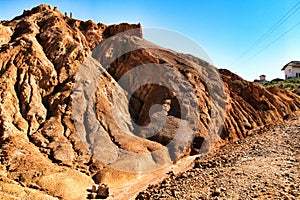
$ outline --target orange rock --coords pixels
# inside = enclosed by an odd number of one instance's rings
[[[0,118],[1,156],[1,174],[7,174],[5,181],[0,183],[0,188],[5,188],[7,183],[19,190],[16,182],[27,188],[35,184],[39,191],[47,191],[47,195],[68,199],[86,199],[86,189],[93,184],[92,178],[116,185],[137,178],[141,173],[157,170],[185,156],[214,148],[217,142],[219,146],[243,138],[256,127],[281,121],[299,109],[300,105],[300,98],[292,93],[272,88],[267,89],[258,84],[249,82],[226,70],[219,71],[203,60],[159,47],[143,39],[141,25],[135,24],[105,25],[101,23],[97,24],[90,20],[85,22],[67,17],[51,6],[42,5],[27,11],[10,21],[0,21],[0,84]],[[158,79],[159,83],[145,84],[137,88],[132,83],[137,80],[144,81],[149,77]],[[123,39],[118,40],[117,34],[131,30],[131,34],[126,34]],[[118,56],[125,47],[134,50]],[[108,188],[104,188],[100,195],[108,196]],[[139,76],[125,74],[133,69]],[[85,169],[91,169],[85,172],[88,176],[76,170]],[[13,196],[13,190],[3,192]],[[137,67],[147,65],[147,69]],[[122,78],[123,84],[117,82]],[[178,95],[175,91],[183,91]],[[222,81],[215,79],[220,76]],[[122,177],[119,181],[115,176]],[[111,39],[115,41],[105,43]]]

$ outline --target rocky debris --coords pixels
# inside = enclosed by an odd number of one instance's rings
[[[157,185],[151,185],[144,191],[139,194],[135,199],[250,199],[254,198],[263,199],[300,199],[300,161],[300,150],[299,119],[290,120],[280,124],[266,126],[252,132],[251,135],[242,140],[229,144],[215,152],[200,157],[195,160],[195,168],[176,175],[171,172],[167,178]]]
[[[109,188],[106,186],[108,185],[102,184],[101,185],[100,184],[97,192],[97,195],[101,198],[107,198],[109,195]]]
[[[88,199],[107,199],[105,198],[109,197],[109,189],[107,185],[105,184],[102,184],[98,185],[93,185],[92,188],[91,193],[88,194]]]
[[[254,128],[264,125],[280,122],[288,116],[293,117],[300,106],[300,98],[292,93],[275,88],[264,88],[259,85],[248,82],[226,70],[218,70],[203,60],[159,47],[143,39],[140,24],[134,25],[124,24],[107,26],[101,23],[97,24],[90,20],[85,22],[65,16],[54,7],[46,5],[40,5],[9,21],[0,21],[0,152],[1,156],[0,171],[0,191],[5,196],[36,198],[34,195],[64,199],[82,199],[86,197],[86,189],[94,181],[116,187],[136,179],[139,173],[148,172],[164,167],[190,154],[208,151],[218,142],[219,146],[242,139]],[[162,110],[155,110],[155,105],[164,106]],[[179,196],[178,191],[174,190],[171,195]],[[152,84],[149,78],[155,78],[156,82]],[[134,81],[145,83],[140,87]],[[166,124],[161,124],[161,119],[165,119]],[[149,136],[153,127],[156,131]],[[215,133],[221,133],[221,138]],[[127,75],[129,71],[135,73]]]

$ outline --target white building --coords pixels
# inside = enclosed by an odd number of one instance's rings
[[[282,69],[285,73],[285,79],[292,78],[300,78],[300,61],[292,61],[290,62],[283,67]]]

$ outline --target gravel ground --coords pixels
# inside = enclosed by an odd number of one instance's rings
[[[195,161],[195,167],[183,173],[177,174],[169,171],[169,176],[160,183],[156,185],[149,185],[147,189],[139,193],[136,199],[244,199],[300,199],[300,120],[295,118],[280,124],[267,126],[255,131],[245,139],[228,145],[217,151],[208,155],[201,157]]]

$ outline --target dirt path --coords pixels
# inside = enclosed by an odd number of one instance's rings
[[[137,199],[296,199],[300,199],[300,120],[296,118],[279,125],[267,126],[255,132],[250,136],[243,140],[226,146],[213,154],[200,159],[196,163],[197,167],[187,171],[179,175],[172,175],[162,181],[161,183],[154,186],[149,186],[148,189],[140,193]]]

